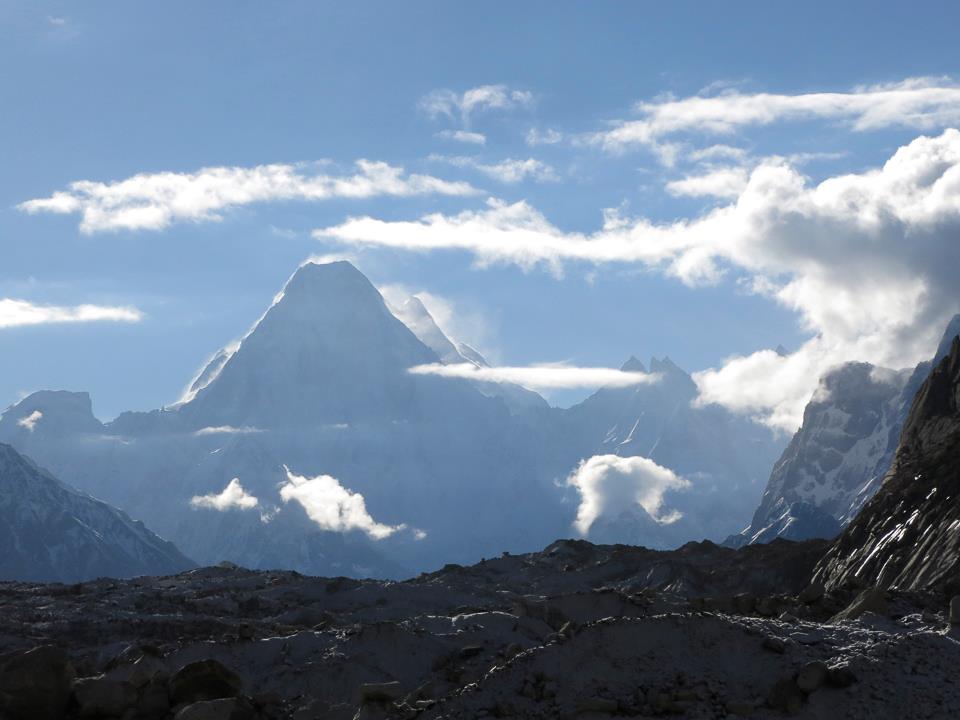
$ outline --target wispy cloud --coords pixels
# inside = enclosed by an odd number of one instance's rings
[[[616,515],[631,507],[639,506],[655,521],[661,524],[669,524],[681,518],[679,511],[663,511],[665,493],[670,490],[681,490],[689,487],[690,483],[670,470],[645,457],[622,457],[614,455],[600,455],[584,460],[567,479],[567,484],[577,490],[581,497],[574,526],[580,534],[586,536],[596,520],[605,515]]]
[[[482,367],[469,363],[444,365],[438,363],[416,366],[408,370],[412,374],[466,379],[484,382],[519,384],[534,389],[563,389],[609,387],[625,387],[654,383],[659,380],[659,375],[599,367],[579,367],[562,364],[546,364],[518,367],[505,366],[493,367]]]
[[[434,90],[420,100],[420,108],[431,118],[444,116],[457,121],[468,127],[473,114],[494,109],[504,110],[531,105],[534,96],[528,91],[512,89],[502,83],[475,87],[460,93],[447,89]]]
[[[417,251],[456,249],[473,253],[480,266],[506,262],[530,269],[542,264],[559,276],[565,263],[579,261],[593,264],[634,263],[653,268],[693,286],[715,282],[732,270],[742,278],[747,291],[765,296],[795,312],[812,338],[789,356],[766,350],[727,360],[721,368],[695,374],[703,401],[719,403],[788,431],[796,428],[819,377],[834,364],[859,359],[890,367],[907,367],[930,355],[947,320],[960,309],[960,285],[955,281],[960,255],[960,131],[951,129],[936,137],[920,137],[897,151],[882,167],[857,174],[842,174],[813,185],[785,160],[768,161],[752,169],[745,187],[734,201],[694,217],[661,224],[608,211],[601,229],[593,233],[563,232],[526,202],[510,204],[494,201],[484,210],[449,215],[433,214],[416,221],[384,221],[368,217],[355,218],[315,234],[349,244],[397,247]]]
[[[551,145],[559,143],[563,140],[563,134],[559,131],[554,129],[548,128],[542,131],[535,127],[529,129],[525,137],[526,144],[532,147],[543,145]]]
[[[229,435],[242,434],[254,434],[264,432],[261,429],[249,426],[236,427],[232,426],[208,426],[196,431],[193,435],[200,436],[218,435],[225,434]]]
[[[280,488],[281,499],[286,503],[294,501],[301,505],[311,520],[324,530],[334,532],[362,531],[372,539],[382,540],[405,528],[403,524],[393,526],[380,523],[373,519],[367,510],[363,495],[345,488],[337,479],[329,475],[319,475],[312,478],[295,474],[285,467],[287,480]]]
[[[444,130],[436,133],[436,136],[442,139],[451,140],[463,143],[479,145],[485,145],[487,139],[485,135],[481,133],[462,130]]]
[[[942,128],[960,122],[960,85],[948,78],[910,78],[901,82],[855,88],[847,92],[824,92],[793,94],[725,92],[719,95],[664,99],[638,103],[634,109],[639,118],[617,123],[610,129],[593,134],[590,140],[608,150],[621,151],[634,146],[644,146],[674,154],[676,149],[667,138],[685,133],[696,132],[709,135],[726,135],[746,127],[769,125],[777,122],[822,119],[842,122],[855,131],[867,131],[890,127],[903,127],[927,130]]]
[[[699,197],[737,198],[746,187],[749,176],[747,168],[743,167],[729,167],[709,170],[700,174],[695,174],[667,183],[666,189],[673,196]]]
[[[221,512],[232,510],[252,510],[260,504],[258,498],[249,494],[242,486],[238,478],[233,478],[222,492],[200,496],[195,496],[189,501],[192,508],[212,509]]]
[[[553,167],[534,158],[520,159],[509,158],[499,162],[491,163],[484,163],[476,157],[432,155],[430,160],[445,162],[457,167],[472,169],[504,184],[516,184],[529,179],[539,182],[557,182],[560,178]]]
[[[409,196],[434,194],[460,196],[477,194],[477,190],[465,182],[451,182],[427,175],[405,173],[404,168],[367,160],[358,160],[354,174],[340,175],[318,172],[316,164],[277,164],[252,167],[216,167],[202,169],[194,173],[167,172],[137,175],[121,181],[107,183],[85,180],[72,183],[67,191],[59,191],[49,197],[30,200],[20,204],[18,208],[31,214],[38,213],[81,214],[80,230],[85,233],[121,230],[160,230],[175,222],[219,221],[226,210],[253,203],[273,201],[320,201],[335,198],[361,199],[379,196]]]
[[[0,300],[0,328],[5,328],[35,325],[67,323],[79,323],[104,321],[125,322],[137,322],[143,319],[143,314],[135,308],[124,306],[103,306],[88,304],[73,306],[39,305],[25,300],[6,298]]]

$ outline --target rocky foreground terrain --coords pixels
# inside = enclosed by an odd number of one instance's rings
[[[94,581],[77,585],[0,583],[0,716],[12,720],[78,718],[213,720],[352,718],[438,718],[779,717],[786,713],[808,718],[948,718],[960,714],[960,642],[952,629],[944,596],[876,590],[830,590],[806,583],[825,548],[823,541],[781,542],[735,550],[697,542],[671,552],[561,540],[538,553],[485,560],[471,567],[453,566],[403,582],[307,577],[294,572],[250,571],[228,564],[162,577]],[[952,619],[960,623],[960,601]]]

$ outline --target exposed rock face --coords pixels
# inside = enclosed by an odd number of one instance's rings
[[[834,537],[848,524],[877,490],[890,467],[913,399],[929,372],[949,351],[951,341],[960,331],[959,314],[949,324],[933,359],[922,363],[912,370],[893,371],[864,363],[848,363],[833,370],[821,379],[819,388],[805,410],[802,426],[774,466],[760,504],[749,526],[727,542],[733,546],[754,542],[767,542],[776,537],[798,540],[814,537]]]
[[[960,645],[944,635],[945,614],[924,612],[926,596],[889,593],[892,618],[866,614],[858,620],[824,623],[850,600],[851,593],[827,591],[796,598],[825,544],[777,542],[735,550],[694,542],[672,553],[563,540],[533,555],[504,556],[469,567],[455,565],[403,582],[308,577],[291,572],[246,570],[228,565],[161,578],[92,581],[78,590],[60,585],[0,583],[0,651],[16,651],[55,639],[70,648],[50,669],[70,661],[78,675],[69,712],[70,675],[58,679],[59,702],[49,720],[95,716],[163,720],[279,720],[515,717],[519,718],[686,717],[773,717],[785,710],[804,718],[950,717],[960,711],[960,690],[954,680]],[[0,655],[0,704],[7,680]]]
[[[13,579],[72,582],[103,576],[124,577],[147,574],[167,574],[181,571],[195,565],[174,547],[122,512],[65,485],[18,453],[8,445],[0,444],[0,577]]]
[[[818,566],[817,575],[828,587],[867,584],[884,588],[929,589],[952,593],[960,591],[960,420],[960,337],[954,337],[948,355],[934,368],[916,396],[905,425],[893,465],[881,488],[833,545]]]

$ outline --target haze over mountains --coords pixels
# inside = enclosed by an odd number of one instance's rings
[[[451,562],[466,562],[508,551],[527,551],[576,534],[667,548],[691,539],[722,539],[745,524],[784,440],[764,428],[717,407],[693,407],[696,390],[690,376],[667,359],[652,359],[649,368],[632,358],[624,369],[657,374],[660,382],[601,390],[573,409],[550,408],[538,394],[515,385],[411,374],[410,367],[438,362],[486,364],[476,351],[447,339],[420,303],[412,301],[396,316],[368,280],[350,263],[306,264],[295,273],[271,307],[237,346],[216,354],[181,403],[153,412],[127,412],[105,425],[92,416],[89,397],[82,393],[37,392],[8,409],[0,419],[0,436],[66,481],[131,513],[202,564],[227,559],[251,567],[287,567],[313,573],[394,576]],[[581,462],[594,457],[590,479],[577,474]],[[616,462],[615,457],[648,457],[649,465]]]

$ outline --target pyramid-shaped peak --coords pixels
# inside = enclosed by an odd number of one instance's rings
[[[341,303],[354,298],[366,297],[379,299],[379,293],[363,273],[348,261],[336,261],[323,263],[309,261],[300,266],[283,288],[282,298],[311,298],[336,300]]]
[[[621,366],[621,371],[626,372],[638,372],[645,373],[646,369],[643,363],[632,354],[629,359]]]

